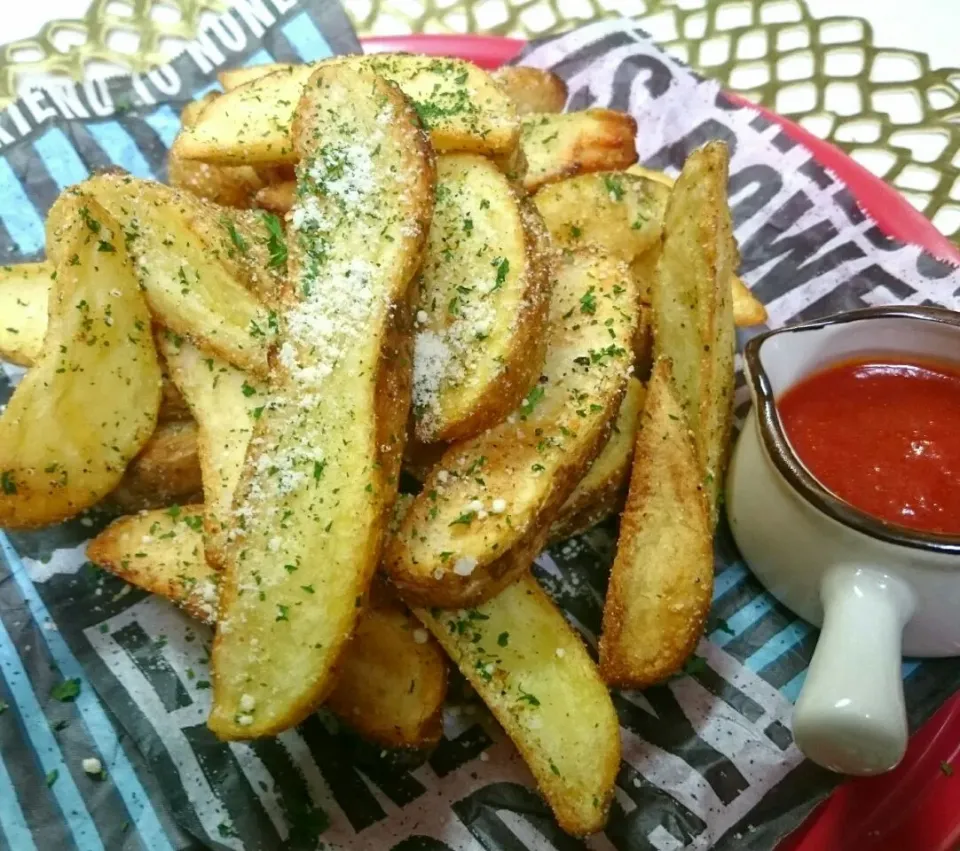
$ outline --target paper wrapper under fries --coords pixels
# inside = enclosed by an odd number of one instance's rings
[[[17,267],[0,290],[0,396],[14,411],[47,412],[28,428],[5,421],[0,508],[10,526],[66,523],[0,537],[0,834],[11,847],[383,849],[771,849],[838,781],[801,758],[788,723],[817,635],[761,590],[738,559],[724,526],[720,482],[733,394],[740,415],[748,399],[740,380],[730,387],[733,324],[756,327],[765,304],[770,326],[881,302],[959,304],[960,272],[884,235],[859,211],[849,192],[767,119],[734,105],[624,22],[600,23],[527,48],[519,63],[555,72],[567,89],[548,77],[528,72],[491,78],[461,66],[445,80],[432,60],[390,59],[341,72],[286,71],[318,88],[293,116],[282,77],[259,89],[278,120],[255,138],[229,134],[235,103],[209,94],[215,73],[226,90],[257,77],[256,64],[308,62],[357,47],[334,4],[240,4],[169,67],[17,105],[0,118],[0,261],[56,264]],[[336,549],[317,534],[318,566],[294,551],[280,572],[298,576],[294,597],[271,600],[259,584],[286,538],[265,534],[261,553],[247,554],[229,533],[237,493],[263,500],[246,445],[299,433],[317,489],[329,487],[337,451],[377,458],[334,487],[353,500],[354,549]],[[364,257],[384,272],[354,279],[391,309],[366,316],[337,352],[361,365],[321,424],[310,419],[316,348],[343,277],[301,272],[332,300],[308,316],[310,287],[291,292],[283,268],[320,269],[316,234],[337,221],[332,254],[353,275]],[[442,394],[428,372],[402,372],[414,328],[422,360],[441,327],[427,293],[439,293],[440,312],[463,321],[474,303],[460,278],[489,278],[491,315],[471,318],[470,331],[484,339],[515,314],[521,335],[490,340],[491,358],[511,368],[498,393]],[[417,572],[419,551],[461,539],[474,521],[495,529],[522,487],[484,467],[505,444],[540,480],[572,489],[562,506],[549,502],[553,487],[522,484],[534,523],[496,538],[511,544],[506,556],[483,548]],[[59,402],[82,392],[83,451],[117,454],[104,469],[51,465],[42,475],[70,479],[48,499],[30,499],[25,459],[56,449]],[[907,662],[903,670],[910,723],[919,726],[960,682],[960,662]],[[382,564],[413,613],[379,579],[364,593],[378,554],[366,530],[387,523],[402,455],[406,472],[425,483],[421,497],[401,499]],[[279,219],[242,209],[255,204],[282,216],[315,180],[339,206],[301,208],[312,238],[284,244]],[[276,637],[259,682],[236,687],[244,658],[232,647],[252,620]],[[450,479],[487,478],[503,495],[476,505],[431,504]],[[310,607],[336,613],[305,633],[291,621],[328,570],[353,579]],[[356,173],[364,149],[390,159],[391,189],[373,205]],[[663,613],[634,605],[651,586],[682,588],[665,632],[648,628]],[[281,528],[328,509],[277,489]],[[274,326],[312,321],[281,359],[267,356]],[[176,191],[105,173],[72,194],[61,191],[110,166],[177,185]],[[718,357],[698,366],[689,326],[705,322]],[[204,266],[200,245],[217,246],[219,273],[202,281],[176,271]],[[405,395],[412,385],[416,440],[401,453]],[[457,90],[435,93],[469,80],[472,122],[458,122]],[[641,516],[677,531],[652,543]],[[510,98],[520,101],[521,125],[499,122]],[[609,682],[654,686],[606,693],[590,655]],[[635,362],[645,386],[615,365],[630,350]],[[713,250],[702,274],[689,233]],[[213,223],[196,195],[229,205]],[[644,423],[632,472],[630,424]],[[37,324],[48,289],[54,293],[47,329]],[[582,401],[579,411],[553,403],[560,390]],[[400,297],[418,264],[415,305]],[[631,214],[614,220],[601,213],[614,201]],[[611,519],[630,489],[622,531]],[[689,471],[673,489],[660,469]],[[498,252],[486,258],[482,235],[493,232]],[[420,105],[415,113],[377,71]],[[168,159],[181,124],[194,126]],[[153,507],[108,527],[115,515]],[[548,280],[545,257],[561,252]],[[365,386],[377,404],[364,415]],[[448,655],[466,675],[447,674]],[[511,148],[514,126],[527,145]]]

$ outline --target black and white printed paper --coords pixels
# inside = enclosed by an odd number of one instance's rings
[[[606,833],[581,841],[565,836],[556,826],[520,758],[480,705],[466,698],[446,712],[443,740],[430,755],[385,754],[359,741],[323,712],[274,740],[220,743],[207,730],[210,633],[167,605],[85,564],[84,544],[107,520],[95,514],[43,532],[0,537],[0,701],[10,706],[0,719],[0,847],[38,850],[73,844],[82,849],[342,849],[352,851],[574,851],[674,851],[682,848],[771,849],[839,780],[802,759],[790,734],[790,715],[815,642],[815,631],[771,598],[748,574],[724,529],[719,537],[714,607],[705,637],[683,676],[642,692],[614,692],[625,748]],[[625,21],[595,24],[528,48],[520,63],[552,69],[568,82],[572,109],[601,105],[629,111],[638,119],[640,162],[675,172],[691,150],[711,138],[725,139],[732,150],[730,192],[744,279],[767,305],[772,327],[849,308],[892,302],[960,307],[960,272],[913,247],[890,241],[859,209],[849,191],[768,119],[728,102],[716,83],[699,79]],[[248,0],[244,8],[271,10],[273,23],[234,12],[223,33],[241,29],[243,48],[230,51],[219,30],[164,71],[94,90],[102,109],[72,120],[61,111],[37,125],[21,103],[19,115],[30,126],[21,134],[10,112],[0,116],[0,178],[0,261],[17,262],[41,256],[43,215],[61,188],[97,167],[116,163],[141,176],[160,178],[181,103],[206,90],[217,65],[314,58],[355,47],[334,3]],[[616,530],[608,524],[539,557],[534,572],[591,645],[595,643]],[[916,728],[960,683],[960,661],[906,662],[904,674],[910,722]],[[49,699],[50,688],[72,676],[84,681],[75,703]],[[79,760],[93,754],[102,759],[109,777],[98,784],[84,777]],[[0,399],[7,397],[21,371],[4,365]]]

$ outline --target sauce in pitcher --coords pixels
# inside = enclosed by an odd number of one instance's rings
[[[787,436],[799,458],[822,485],[841,499],[881,520],[931,533],[960,534],[960,366],[932,361],[873,358],[839,363],[808,376],[785,392],[776,403]]]

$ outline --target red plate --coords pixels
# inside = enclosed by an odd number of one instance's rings
[[[781,851],[956,851],[960,838],[960,698],[958,692],[912,738],[905,758],[897,769],[879,777],[852,781],[843,786],[812,814],[800,828],[780,845]],[[797,124],[732,94],[735,101],[752,106],[774,121],[849,187],[864,211],[874,219],[885,233],[902,241],[917,244],[936,256],[960,265],[960,251],[902,196],[830,143],[817,138]],[[361,39],[367,52],[403,51],[461,57],[488,69],[498,67],[518,54],[526,42],[502,37],[436,35],[410,35]],[[956,761],[957,777],[950,776],[944,765]]]

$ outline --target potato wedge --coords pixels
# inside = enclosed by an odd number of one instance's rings
[[[655,357],[671,357],[677,395],[694,435],[705,482],[711,526],[716,522],[718,495],[723,482],[733,415],[735,332],[732,314],[730,281],[738,262],[726,194],[728,155],[724,143],[709,143],[689,156],[668,203],[664,221],[664,239],[652,299],[655,333]]]
[[[172,149],[176,156],[227,165],[296,162],[298,154],[290,138],[295,107],[309,78],[318,67],[367,68],[397,84],[412,103],[437,152],[473,152],[495,157],[509,155],[519,143],[519,123],[516,108],[502,89],[481,69],[465,60],[402,54],[378,54],[368,56],[340,57],[312,65],[292,65],[240,85],[214,101],[201,113],[196,126],[182,130]]]
[[[22,366],[31,366],[40,357],[46,332],[49,295],[52,282],[53,265],[45,262],[0,267],[0,358]]]
[[[451,444],[388,544],[384,561],[386,570],[406,601],[419,605],[454,607],[474,604],[491,597],[525,571],[543,543],[553,519],[601,449],[624,393],[632,361],[630,349],[637,322],[637,294],[626,264],[596,250],[569,253],[558,266],[551,306],[543,376],[509,418],[474,438]]]
[[[496,717],[523,756],[562,829],[574,835],[587,835],[603,828],[612,798],[620,756],[619,722],[610,697],[578,635],[531,575],[524,575],[491,600],[469,610],[414,609],[414,613],[428,627]]]
[[[198,238],[196,223],[192,217],[203,202],[189,195],[156,183],[114,174],[103,173],[64,192],[51,208],[47,222],[47,254],[55,263],[65,258],[58,233],[62,226],[63,206],[75,198],[94,198],[120,222],[151,312],[164,327],[194,340],[200,346],[255,374],[266,374],[268,310],[224,264],[206,241]]]
[[[296,196],[296,182],[291,180],[265,186],[256,193],[255,202],[258,207],[284,216],[294,205]]]
[[[620,510],[623,504],[628,486],[638,423],[646,392],[644,385],[637,378],[631,377],[608,439],[602,450],[562,507],[551,527],[549,543],[560,541],[585,531]]]
[[[420,264],[432,210],[435,184],[433,153],[413,111],[397,87],[364,66],[324,65],[313,74],[299,103],[292,140],[298,156],[298,205],[290,212],[290,277],[277,305],[282,343],[270,374],[270,394],[257,426],[233,505],[240,533],[226,545],[219,628],[213,650],[214,700],[209,726],[221,739],[272,735],[299,722],[330,693],[337,663],[352,632],[380,554],[383,517],[396,494],[397,482],[382,467],[400,463],[409,400],[379,399],[382,371],[410,371],[411,363],[384,358],[396,314],[406,307],[409,285]],[[384,449],[384,420],[388,420],[394,440]]]
[[[361,615],[354,636],[345,650],[337,681],[325,705],[360,735],[386,747],[426,747],[436,742],[441,732],[441,714],[447,686],[447,667],[442,649],[399,602],[381,586],[375,586],[368,606]],[[87,545],[88,559],[137,587],[165,597],[202,622],[212,625],[216,619],[220,575],[206,564],[199,528],[203,505],[188,505],[119,519]]]
[[[96,503],[118,484],[129,461],[143,448],[156,426],[161,390],[161,374],[150,330],[150,316],[124,245],[122,230],[99,204],[72,198],[64,211],[67,223],[59,235],[65,260],[57,265],[52,295],[50,323],[40,358],[16,388],[0,420],[0,528],[30,528],[63,520]]]
[[[636,122],[629,114],[601,108],[595,108],[576,112],[557,114],[530,114],[522,117],[520,143],[527,161],[527,170],[523,182],[524,188],[531,194],[548,184],[585,173],[623,170],[637,161],[635,141],[637,130]]]
[[[739,277],[734,275],[732,282],[733,313],[735,325],[739,327],[749,327],[766,323],[768,316],[765,306],[757,299]],[[638,165],[633,165],[626,171],[630,174],[641,176],[660,183],[665,186],[672,188],[676,181],[671,177],[663,172],[651,169]]]
[[[491,72],[491,76],[504,90],[513,102],[521,116],[533,113],[549,114],[563,112],[567,97],[567,85],[561,78],[549,71],[541,69],[521,66],[505,66]]]
[[[660,681],[676,672],[693,650],[702,633],[711,598],[713,577],[712,536],[703,484],[702,469],[682,405],[675,394],[669,357],[658,358],[649,383],[638,434],[626,506],[622,514],[618,544],[605,602],[600,650],[600,671],[607,684],[621,687],[642,688]]]
[[[248,165],[232,166],[222,166],[185,159],[172,151],[168,154],[167,167],[168,181],[171,186],[184,190],[198,197],[226,206],[242,208],[250,207],[255,195],[266,184],[263,178],[254,167]],[[181,112],[181,126],[186,127],[194,126],[202,110],[220,95],[211,91],[203,99],[186,104]]]
[[[414,348],[413,414],[416,438],[424,443],[447,441],[472,436],[502,420],[518,404],[538,378],[543,361],[549,302],[551,254],[546,231],[535,207],[519,195],[492,162],[475,154],[439,156],[437,164],[437,199],[417,294],[417,330]]]
[[[653,181],[621,173],[583,175],[545,187],[535,194],[534,201],[543,218],[555,248],[575,250],[590,245],[595,245],[631,264],[658,243],[661,237],[663,215],[670,193],[668,189]]]
[[[204,501],[205,555],[213,566],[222,566],[228,532],[237,525],[232,512],[232,502],[241,474],[255,423],[268,399],[265,385],[219,358],[209,357],[187,341],[172,339],[167,335],[158,341],[173,381],[183,394],[198,425],[197,437]]]
[[[129,512],[194,502],[201,494],[202,487],[197,424],[192,421],[174,421],[159,425],[140,453],[130,462],[118,486],[109,495],[110,502]]]

